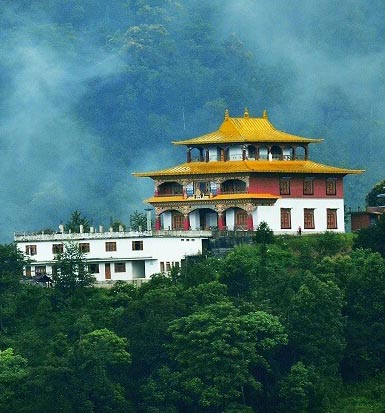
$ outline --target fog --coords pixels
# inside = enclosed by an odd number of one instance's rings
[[[225,106],[233,116],[240,116],[247,105],[252,116],[258,116],[267,108],[271,122],[279,129],[303,136],[326,139],[324,143],[311,147],[311,159],[342,167],[367,169],[366,175],[346,178],[347,205],[363,205],[365,195],[375,183],[384,178],[383,161],[385,157],[384,133],[384,3],[379,1],[264,1],[240,0],[211,3],[209,7],[203,2],[148,2],[147,15],[132,1],[129,9],[118,2],[108,6],[103,2],[77,1],[67,8],[49,7],[43,2],[6,2],[1,13],[0,135],[1,165],[0,241],[11,242],[13,232],[55,228],[75,210],[80,210],[96,226],[116,218],[126,223],[133,210],[144,210],[143,200],[153,194],[152,180],[134,178],[131,174],[173,165],[184,160],[184,148],[174,148],[170,142],[212,131],[221,123]],[[152,31],[157,23],[167,27],[167,35],[156,33],[160,40],[144,55],[148,40],[133,45],[130,28],[141,28],[141,18]],[[206,7],[210,11],[194,21],[196,27],[207,25],[208,29],[201,29],[210,41],[187,48],[191,39],[180,36],[193,15]],[[218,62],[211,41],[219,51],[220,43],[235,38],[245,54],[239,57],[236,50]],[[226,63],[230,69],[225,79],[216,72],[216,61],[220,70]],[[131,40],[125,43],[114,38]]]

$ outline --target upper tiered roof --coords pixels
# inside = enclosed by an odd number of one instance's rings
[[[223,122],[217,131],[194,138],[180,141],[174,141],[173,144],[178,145],[204,145],[230,143],[254,143],[258,142],[281,143],[311,143],[320,142],[324,139],[314,139],[301,137],[277,130],[269,120],[265,109],[261,118],[251,118],[246,108],[243,118],[231,118],[227,109],[225,112],[225,117]]]

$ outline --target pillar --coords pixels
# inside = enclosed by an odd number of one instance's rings
[[[247,230],[252,231],[254,229],[253,226],[253,217],[251,213],[248,213],[247,220]]]
[[[155,230],[157,231],[161,230],[161,222],[160,217],[161,216],[157,215],[155,221]]]
[[[223,217],[223,213],[221,212],[222,213],[218,213],[218,220],[217,222],[218,226],[218,230],[223,231],[225,228]]]
[[[189,218],[188,214],[186,215],[184,215],[184,224],[183,226],[185,231],[188,231],[190,229],[190,225]]]

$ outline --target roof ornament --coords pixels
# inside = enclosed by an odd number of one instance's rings
[[[263,113],[263,117],[264,119],[268,119],[267,110],[264,110]]]
[[[225,119],[226,121],[229,117],[229,110],[227,109],[225,109]]]
[[[249,118],[249,113],[247,108],[245,108],[244,114],[244,118]]]

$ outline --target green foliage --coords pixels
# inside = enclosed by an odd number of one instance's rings
[[[134,211],[134,213],[130,215],[130,221],[129,219],[130,224],[130,228],[135,231],[145,231],[147,227],[147,217],[145,213]]]
[[[382,214],[379,221],[374,225],[367,228],[364,228],[358,231],[356,236],[354,240],[354,248],[367,248],[373,251],[378,252],[385,258],[385,214]]]
[[[170,325],[169,331],[173,340],[169,346],[171,355],[178,363],[179,384],[182,397],[190,403],[196,401],[203,411],[209,408],[216,408],[227,409],[233,401],[241,400],[243,392],[243,387],[247,386],[255,391],[260,389],[261,385],[253,376],[250,371],[251,367],[256,364],[269,365],[265,357],[276,347],[286,343],[286,336],[283,328],[277,319],[263,312],[258,312],[241,315],[238,309],[228,301],[223,301],[204,307],[190,315],[173,321]]]
[[[385,205],[385,197],[382,197],[378,195],[385,194],[385,180],[383,180],[375,185],[369,192],[366,196],[365,201],[366,199],[366,205],[369,206],[378,206]]]
[[[241,245],[222,257],[194,257],[171,276],[158,274],[140,288],[120,282],[110,289],[87,288],[87,279],[80,282],[84,260],[75,243],[65,248],[61,257],[67,275],[55,289],[44,289],[17,282],[2,284],[0,307],[0,347],[15,349],[3,351],[3,379],[12,381],[0,383],[0,409],[23,413],[67,411],[152,413],[275,412],[325,412],[338,406],[341,411],[362,411],[366,408],[381,411],[381,397],[374,403],[374,393],[352,395],[346,386],[346,394],[337,395],[341,384],[339,372],[346,381],[369,379],[385,369],[385,333],[384,260],[380,254],[365,250],[350,250],[350,240],[343,235],[325,233],[317,236],[279,237],[263,251],[262,245]],[[12,263],[21,264],[22,254],[8,246],[1,250],[11,261],[4,267],[4,274],[13,274]],[[333,402],[341,396],[341,403]]]
[[[22,252],[17,249],[17,245],[14,243],[9,244],[0,245],[0,294],[3,289],[7,289],[9,283],[13,284],[17,284],[23,274],[23,267],[26,261],[24,256]]]
[[[341,360],[345,346],[344,330],[345,322],[342,312],[344,304],[343,293],[333,281],[322,281],[312,274],[308,273],[304,278],[302,284],[297,292],[293,296],[291,300],[288,317],[290,341],[295,350],[295,359],[300,360],[309,365],[313,365],[321,369],[325,373],[333,375],[337,372],[339,364]]]
[[[80,225],[83,225],[83,231],[85,232],[89,232],[90,228],[90,223],[88,219],[82,215],[79,211],[75,210],[71,215],[70,220],[66,223],[64,227],[65,231],[73,233],[79,233],[80,231]]]
[[[56,258],[57,272],[53,277],[55,288],[72,296],[78,288],[91,287],[95,280],[94,276],[89,273],[84,255],[80,250],[78,244],[74,242],[69,242],[64,245],[64,249],[62,253],[57,254]]]
[[[314,390],[315,385],[314,380],[315,376],[313,371],[305,366],[302,362],[298,362],[291,367],[289,375],[283,379],[280,385],[279,395],[280,401],[280,410],[290,413],[305,413],[309,411],[311,394]]]
[[[258,226],[255,232],[254,240],[256,243],[264,245],[273,243],[274,241],[274,235],[272,230],[271,230],[266,222],[261,222]]]

